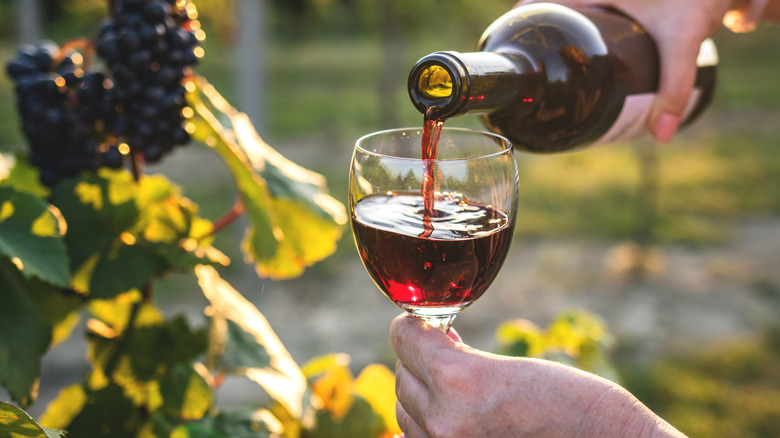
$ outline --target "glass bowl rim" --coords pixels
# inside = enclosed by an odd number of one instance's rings
[[[465,132],[471,134],[477,134],[498,139],[504,148],[494,152],[469,157],[436,159],[431,161],[441,162],[454,161],[467,161],[490,158],[508,154],[513,154],[513,146],[511,141],[502,135],[493,132],[459,127],[448,127],[444,126],[441,131],[458,132]],[[355,143],[355,150],[368,155],[399,160],[418,161],[423,161],[422,158],[403,157],[395,155],[390,155],[369,150],[364,147],[360,144],[369,138],[396,132],[412,131],[421,135],[422,128],[418,127],[409,127],[407,128],[395,128],[377,131],[366,134],[357,139]]]

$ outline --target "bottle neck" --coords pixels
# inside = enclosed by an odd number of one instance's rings
[[[522,54],[491,52],[472,52],[468,53],[448,52],[435,52],[424,57],[417,62],[410,73],[408,87],[410,97],[414,105],[421,113],[426,114],[429,108],[436,107],[430,114],[433,118],[443,119],[462,114],[485,114],[493,112],[527,96],[534,95],[537,85],[537,75],[531,62]]]

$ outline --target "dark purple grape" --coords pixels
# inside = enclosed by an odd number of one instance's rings
[[[122,167],[124,158],[120,151],[118,147],[111,145],[102,155],[102,160],[106,167],[117,169]]]
[[[103,26],[98,35],[98,55],[105,60],[111,71],[115,82],[113,93],[121,113],[112,120],[114,130],[129,146],[132,152],[141,151],[146,161],[156,161],[177,146],[189,142],[189,136],[183,126],[184,120],[181,113],[186,104],[186,91],[182,85],[182,81],[189,69],[199,61],[194,51],[200,43],[188,26],[190,19],[182,2],[174,0],[117,0],[113,21]],[[115,53],[118,44],[122,56]]]
[[[27,140],[31,163],[40,169],[40,180],[44,185],[53,186],[62,178],[75,176],[85,171],[96,171],[103,161],[99,159],[100,137],[105,135],[104,126],[116,119],[113,94],[107,86],[104,74],[97,72],[84,72],[81,57],[75,58],[73,52],[62,57],[59,47],[48,41],[37,46],[23,46],[6,66],[7,71],[15,82],[17,105],[21,120],[22,130]]]

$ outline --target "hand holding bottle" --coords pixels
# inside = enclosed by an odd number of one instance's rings
[[[592,6],[603,7],[612,7],[630,16],[645,27],[656,43],[659,52],[661,69],[657,96],[648,120],[648,127],[657,141],[665,143],[671,140],[677,130],[693,88],[697,69],[696,60],[701,43],[716,32],[723,21],[732,31],[741,32],[752,30],[758,20],[776,20],[780,14],[780,1],[773,0],[590,0],[554,0],[559,4],[576,8]],[[537,0],[528,0],[519,2],[517,6],[540,2]]]

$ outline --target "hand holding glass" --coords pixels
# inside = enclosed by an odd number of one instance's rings
[[[400,307],[446,332],[459,312],[479,298],[494,280],[506,256],[512,239],[517,207],[518,175],[511,143],[503,137],[490,133],[454,128],[443,128],[439,141],[436,159],[421,160],[422,133],[420,129],[399,129],[368,134],[357,141],[351,164],[349,187],[349,205],[353,233],[360,256],[368,273],[383,293]],[[425,174],[433,175],[432,208],[426,209],[422,187]]]

